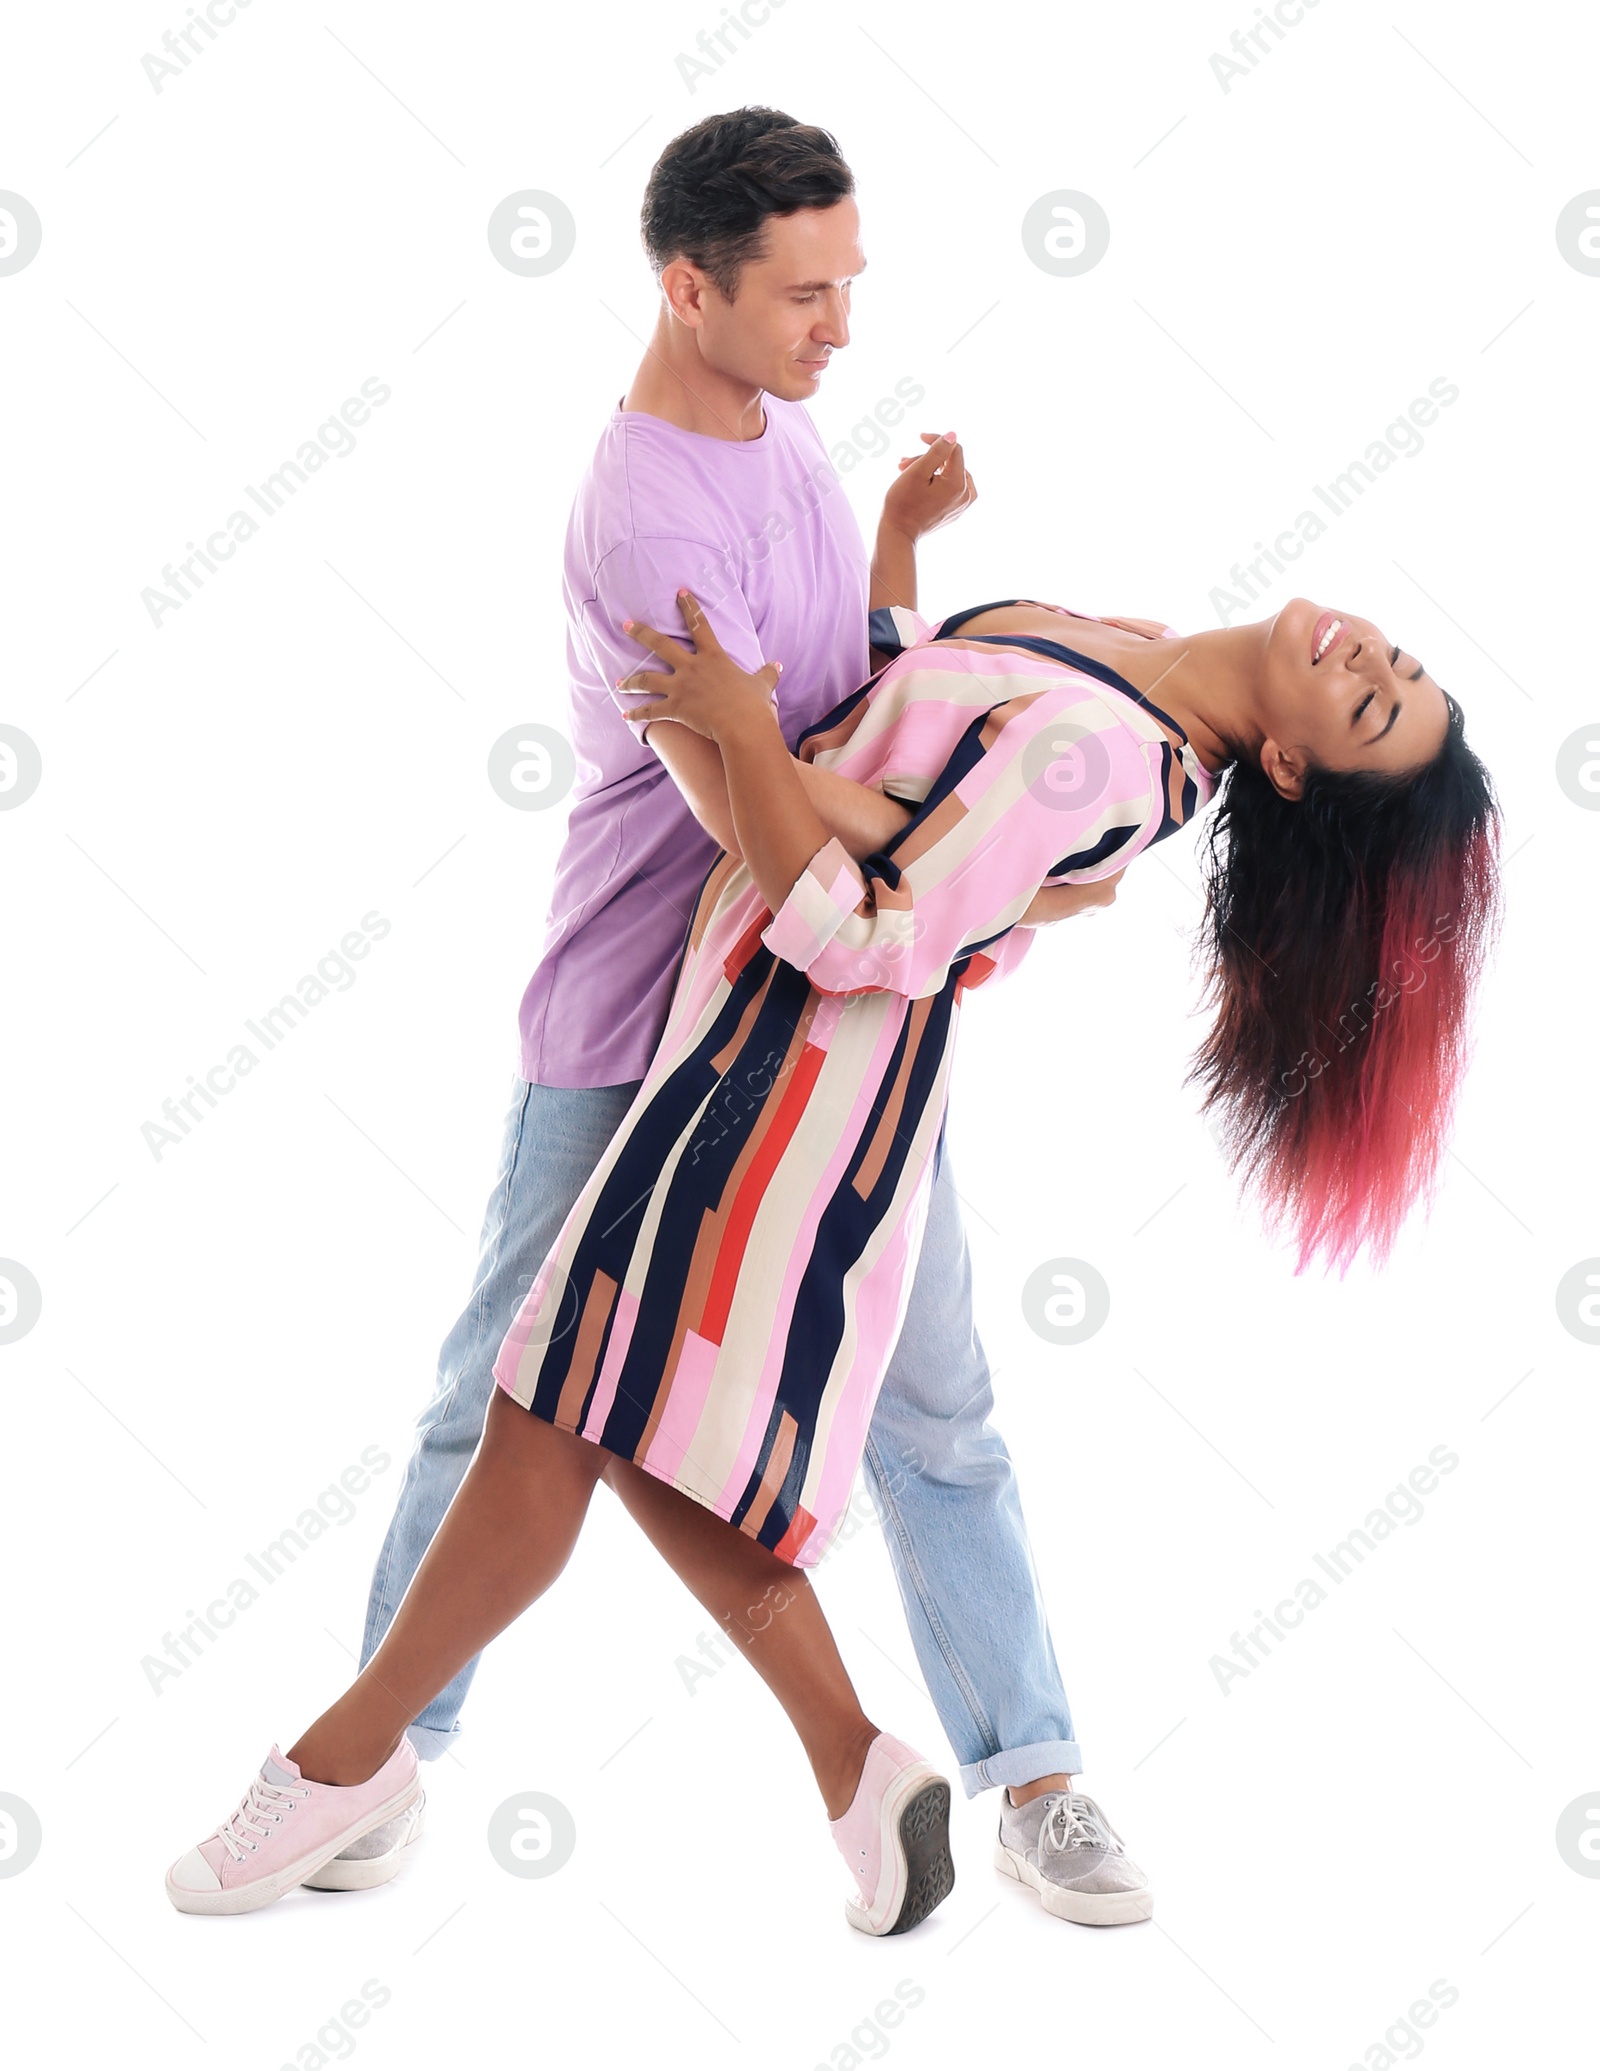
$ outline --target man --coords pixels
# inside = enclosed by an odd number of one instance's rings
[[[491,1365],[531,1278],[630,1103],[663,1027],[688,917],[718,848],[733,842],[717,747],[675,722],[628,726],[615,685],[642,664],[623,622],[678,627],[677,590],[692,587],[730,656],[752,673],[770,656],[785,664],[776,702],[788,744],[869,675],[868,613],[916,606],[915,539],[959,513],[976,493],[954,434],[931,435],[888,490],[871,560],[805,405],[848,337],[849,284],[864,266],[851,175],[830,135],[770,109],[749,108],[710,117],[674,140],[651,173],[641,231],[663,298],[652,342],[601,440],[571,512],[565,568],[571,729],[579,773],[541,960],[521,1004],[522,1059],[471,1300],[442,1349],[438,1380],[374,1576],[362,1661],[373,1655],[478,1443],[492,1386]],[[918,1657],[969,1794],[1003,1786],[996,1862],[1062,1917],[1100,1925],[1149,1916],[1150,1889],[1093,1803],[1069,1788],[1082,1764],[1035,1579],[1010,1458],[987,1420],[993,1397],[971,1316],[969,1263],[948,1157],[941,1156],[906,1321],[874,1415],[864,1461]],[[408,1818],[369,1838],[316,1879],[346,1887],[392,1876],[416,1835]],[[455,1733],[473,1662],[410,1729],[420,1754],[436,1758]],[[1106,900],[1107,886],[1058,892],[1060,913]],[[650,1533],[648,1507],[629,1506]]]

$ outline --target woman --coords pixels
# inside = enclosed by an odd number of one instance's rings
[[[1206,979],[1216,1018],[1194,1067],[1235,1161],[1300,1248],[1344,1267],[1364,1243],[1380,1259],[1436,1168],[1464,1052],[1467,1002],[1497,918],[1497,808],[1454,701],[1367,621],[1294,600],[1270,622],[1192,635],[1015,600],[926,625],[907,612],[873,615],[886,667],[803,738],[799,757],[847,784],[880,845],[859,864],[823,822],[779,734],[769,699],[781,663],[748,677],[723,654],[695,599],[681,593],[692,652],[647,626],[628,628],[669,666],[623,679],[637,726],[672,718],[717,744],[738,846],[711,870],[692,921],[664,1036],[637,1097],[549,1255],[501,1349],[484,1441],[377,1655],[285,1757],[275,1747],[235,1814],[167,1873],[180,1910],[233,1913],[268,1903],[418,1799],[407,1725],[441,1687],[555,1579],[575,1543],[596,1481],[606,1478],[694,1594],[737,1636],[798,1730],[857,1890],[846,1917],[873,1935],[914,1926],[951,1889],[947,1785],[921,1756],[865,1718],[806,1579],[841,1518],[908,1291],[943,1121],[951,1047],[964,995],[1020,962],[1036,930],[1187,820],[1225,784],[1207,850]],[[1085,1918],[1118,1918],[1117,1843],[1063,1813],[1058,1846],[1092,1836],[1099,1856]]]

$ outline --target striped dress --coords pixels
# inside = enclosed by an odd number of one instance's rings
[[[1104,663],[1035,636],[953,636],[983,605],[931,627],[908,612],[874,613],[873,644],[896,657],[801,739],[800,757],[891,794],[915,811],[885,850],[859,866],[830,839],[773,915],[743,865],[724,854],[708,876],[690,925],[664,1034],[635,1100],[571,1212],[502,1344],[493,1369],[498,1383],[531,1412],[639,1464],[801,1569],[821,1559],[847,1507],[875,1403],[909,1299],[942,1129],[955,1031],[966,995],[1019,964],[1036,931],[1016,924],[1042,882],[1081,882],[1110,875],[1208,803],[1216,787],[1178,726]]]

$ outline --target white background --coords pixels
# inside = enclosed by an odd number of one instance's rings
[[[1591,1163],[1595,818],[1556,785],[1557,748],[1592,724],[1597,280],[1562,260],[1555,217],[1600,178],[1592,97],[1600,40],[1576,8],[1322,1],[1225,92],[1210,63],[1253,6],[950,10],[789,0],[691,93],[675,62],[722,8],[253,4],[157,94],[140,66],[182,7],[28,8],[8,25],[0,180],[40,212],[40,256],[3,280],[7,722],[38,743],[44,781],[1,825],[10,1001],[1,1250],[39,1280],[42,1319],[1,1353],[8,1693],[0,1713],[0,1787],[38,1813],[43,1851],[0,1889],[13,2060],[316,2065],[318,2029],[371,1978],[392,1996],[329,2060],[740,2063],[1383,2065],[1383,2032],[1440,1978],[1460,1996],[1421,2041],[1440,2066],[1587,2059],[1599,1883],[1561,1860],[1556,1818],[1599,1785],[1590,1564],[1599,1353],[1560,1325],[1556,1282],[1600,1247]],[[684,1689],[702,1614],[603,1494],[568,1574],[486,1660],[460,1755],[429,1768],[431,1835],[402,1880],[365,1898],[304,1894],[235,1922],[178,1917],[160,1875],[341,1687],[433,1358],[468,1289],[562,817],[511,810],[485,780],[488,746],[510,726],[564,723],[559,557],[569,498],[654,315],[635,220],[650,163],[681,127],[748,100],[830,126],[857,173],[870,267],[815,415],[834,445],[907,375],[928,390],[913,428],[960,430],[982,498],[923,550],[923,602],[936,613],[1015,593],[1203,627],[1212,591],[1441,375],[1461,396],[1249,615],[1301,594],[1374,617],[1456,694],[1504,799],[1508,917],[1438,1203],[1382,1274],[1297,1278],[1243,1210],[1181,1077],[1195,1039],[1193,830],[1128,875],[1114,911],[1042,941],[1014,984],[967,1016],[951,1129],[997,1393],[1088,1766],[1084,1774],[1157,1887],[1152,1924],[1100,1934],[1055,1922],[990,1866],[995,1799],[957,1800],[953,1897],[910,1937],[874,1944],[843,1923],[844,1880],[797,1744],[743,1664]],[[954,1769],[919,1681],[881,1540],[866,1528],[819,1582],[868,1712]],[[139,594],[374,375],[393,390],[357,440],[157,631]],[[140,1132],[371,909],[393,923],[357,974],[159,1161]],[[1267,1662],[1223,1693],[1209,1664],[1439,1445],[1460,1467]],[[371,1445],[391,1464],[305,1557],[158,1696],[140,1664]],[[536,280],[498,266],[484,234],[494,204],[528,186],[556,192],[578,220],[574,256]],[[1112,1288],[1107,1326],[1071,1351],[1028,1331],[1018,1291],[1037,1264],[1087,1258]],[[1033,266],[1018,235],[1028,205],[1061,187],[1089,191],[1112,223],[1105,261],[1070,280]],[[548,1880],[507,1877],[483,1839],[491,1810],[530,1789],[572,1809],[578,1849]],[[906,440],[845,477],[866,530]],[[901,1978],[925,1995],[894,2032],[854,2031]]]

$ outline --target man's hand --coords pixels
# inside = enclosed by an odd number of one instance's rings
[[[1059,886],[1042,886],[1017,924],[1027,926],[1041,926],[1084,912],[1106,907],[1114,902],[1117,884],[1124,872],[1119,870],[1109,876],[1096,881]]]
[[[673,720],[719,744],[729,729],[743,726],[764,713],[776,725],[770,698],[782,670],[781,662],[768,662],[754,675],[743,670],[726,654],[698,601],[686,590],[679,590],[678,602],[692,646],[687,654],[678,641],[640,621],[623,621],[623,632],[666,662],[666,671],[640,670],[618,679],[618,690],[657,693],[648,703],[623,708],[626,717],[634,722]]]
[[[886,494],[880,523],[911,542],[955,518],[977,498],[976,483],[965,467],[963,451],[953,432],[941,435],[921,433],[927,452],[899,460],[899,477]]]

